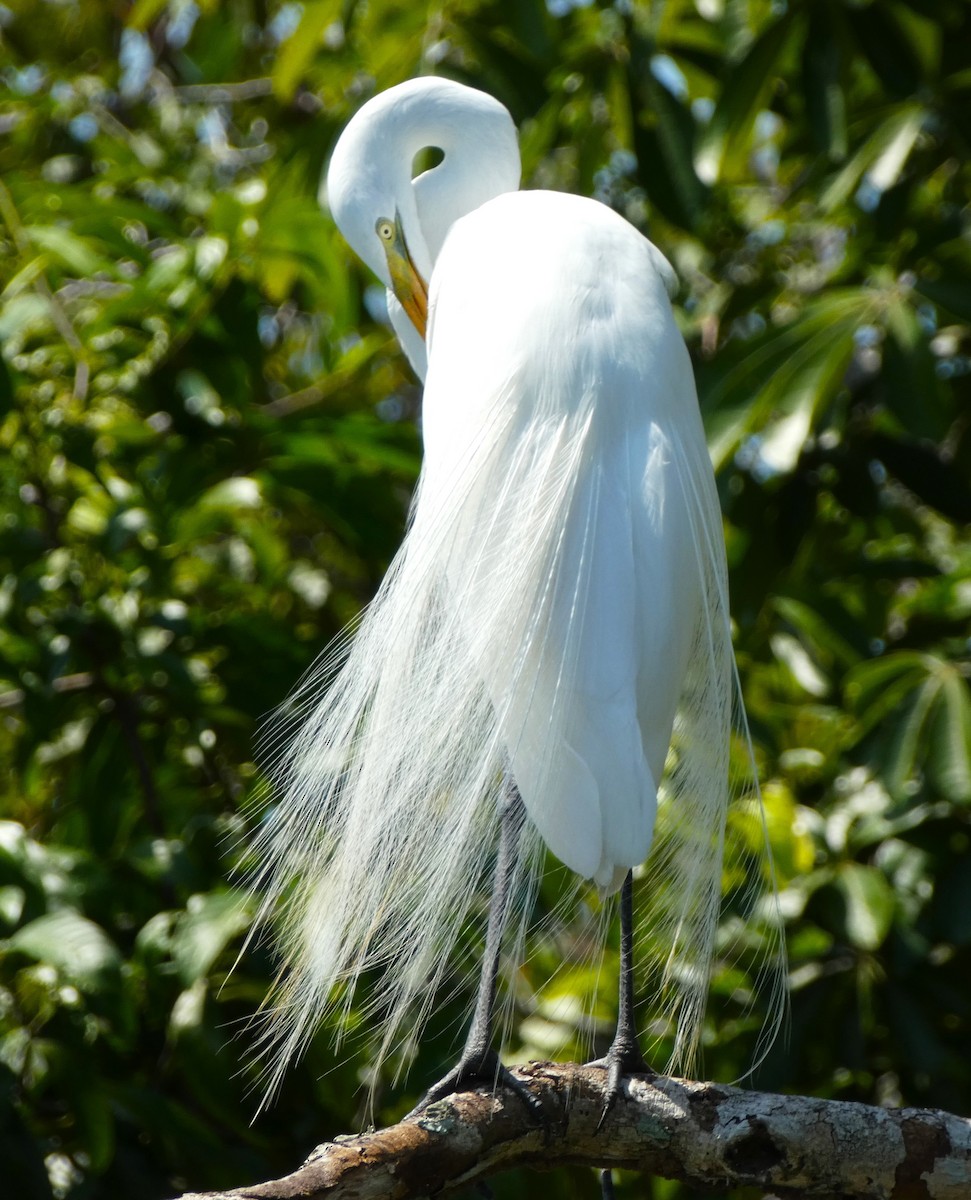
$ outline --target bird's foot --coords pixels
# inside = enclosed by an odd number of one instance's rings
[[[603,1068],[607,1073],[603,1107],[597,1127],[598,1133],[622,1091],[624,1078],[633,1075],[640,1075],[651,1079],[656,1078],[656,1074],[646,1062],[635,1039],[616,1038],[603,1058],[589,1062],[588,1066]]]
[[[501,1087],[511,1090],[519,1097],[532,1115],[539,1115],[542,1111],[541,1103],[524,1082],[503,1065],[495,1051],[491,1048],[483,1052],[466,1050],[455,1067],[440,1080],[428,1088],[409,1116],[417,1115],[429,1105],[456,1093],[480,1087],[496,1090]]]
[[[635,1038],[633,1040],[617,1037],[603,1058],[592,1061],[585,1065],[604,1069],[607,1073],[606,1085],[604,1089],[603,1106],[597,1127],[598,1133],[622,1090],[624,1077],[638,1074],[652,1080],[657,1075],[648,1065],[642,1054]],[[613,1200],[615,1196],[612,1173],[609,1168],[601,1171],[600,1179],[602,1200]]]

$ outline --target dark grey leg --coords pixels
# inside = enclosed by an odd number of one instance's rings
[[[634,1017],[633,942],[633,887],[632,872],[628,872],[621,891],[620,900],[621,927],[619,1005],[616,1032],[606,1056],[595,1064],[607,1068],[607,1079],[604,1095],[604,1105],[598,1125],[600,1129],[621,1092],[623,1077],[638,1073],[654,1079],[655,1074],[648,1066],[640,1050]],[[614,1200],[613,1178],[610,1169],[601,1171],[602,1200]]]
[[[502,937],[510,899],[509,895],[516,866],[519,840],[526,812],[518,791],[512,783],[504,796],[500,822],[500,836],[492,896],[490,902],[485,946],[475,1009],[462,1058],[474,1067],[477,1060],[482,1063],[492,1054],[492,1017],[496,995]]]
[[[639,1046],[634,1016],[632,872],[628,872],[620,894],[621,937],[619,1004],[618,1019],[615,1035],[606,1056],[595,1063],[606,1068],[608,1074],[604,1097],[604,1107],[600,1121],[601,1125],[621,1092],[622,1081],[626,1075],[641,1074],[653,1078],[655,1074],[649,1067],[644,1059]]]
[[[632,871],[628,873],[622,888],[620,900],[621,930],[621,954],[618,1022],[614,1039],[607,1056],[608,1066],[608,1103],[612,1103],[619,1091],[622,1077],[627,1074],[650,1072],[640,1050],[634,1017],[633,936]]]
[[[428,1089],[414,1111],[456,1092],[479,1085],[494,1087],[501,1085],[512,1089],[533,1109],[539,1108],[539,1103],[526,1087],[503,1066],[492,1044],[492,1027],[502,940],[517,859],[519,841],[526,810],[515,784],[510,779],[502,803],[499,846],[492,895],[490,901],[486,940],[475,1009],[465,1046],[456,1066],[438,1082]]]

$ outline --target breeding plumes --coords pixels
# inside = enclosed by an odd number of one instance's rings
[[[423,386],[424,461],[406,538],[370,608],[302,685],[281,726],[276,795],[257,848],[266,917],[285,899],[281,939],[286,966],[272,1004],[270,1086],[330,1006],[350,1008],[360,974],[380,967],[373,1012],[384,1056],[426,1017],[452,948],[492,870],[497,878],[478,1013],[463,1060],[438,1091],[497,1071],[489,1023],[500,934],[520,946],[546,848],[605,894],[623,889],[625,927],[630,921],[630,871],[646,862],[643,917],[653,946],[664,946],[656,981],[675,1033],[675,1065],[689,1065],[697,1043],[716,943],[729,801],[740,800],[739,837],[758,860],[765,835],[734,670],[721,517],[687,352],[671,311],[676,275],[662,254],[624,219],[599,202],[546,191],[521,191],[516,131],[504,106],[476,90],[428,77],[395,87],[369,101],[350,122],[332,156],[326,191],[337,226],[387,287],[391,320]],[[611,1050],[611,1083],[641,1063],[629,1021]],[[769,883],[759,866],[733,894],[740,920]],[[443,152],[440,164],[412,180],[414,156],[430,146]]]

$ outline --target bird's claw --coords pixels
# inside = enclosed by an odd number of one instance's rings
[[[622,1092],[624,1079],[630,1076],[639,1075],[651,1079],[656,1078],[656,1073],[648,1065],[636,1043],[626,1044],[615,1041],[603,1058],[591,1062],[586,1065],[604,1069],[607,1073],[603,1105],[596,1132],[600,1131],[608,1115]]]
[[[428,1088],[409,1116],[416,1115],[433,1103],[461,1091],[482,1087],[494,1090],[503,1087],[515,1093],[523,1102],[530,1114],[537,1116],[542,1112],[542,1104],[525,1083],[502,1064],[495,1052],[491,1050],[484,1055],[463,1055],[458,1064],[440,1080]]]

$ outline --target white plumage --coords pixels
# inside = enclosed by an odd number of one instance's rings
[[[676,276],[659,251],[618,215],[597,202],[550,192],[518,192],[519,161],[512,121],[496,100],[448,81],[423,78],[382,93],[358,112],[335,149],[328,179],[329,204],[346,238],[387,284],[394,328],[424,381],[424,463],[406,540],[360,625],[303,684],[289,715],[275,805],[258,848],[266,914],[288,893],[282,936],[288,968],[281,981],[271,1034],[279,1071],[332,1003],[349,1007],[360,972],[381,965],[382,1054],[426,1014],[452,945],[470,912],[493,855],[499,799],[507,773],[519,788],[530,822],[515,920],[525,922],[542,843],[579,876],[610,892],[648,856],[655,833],[659,785],[668,763],[661,835],[647,868],[651,935],[669,946],[664,981],[682,1065],[696,1048],[719,911],[733,713],[738,717],[721,519],[689,362],[669,304]],[[441,164],[412,182],[412,158],[429,145],[445,151]],[[427,344],[421,336],[423,298],[411,292],[429,280]]]

